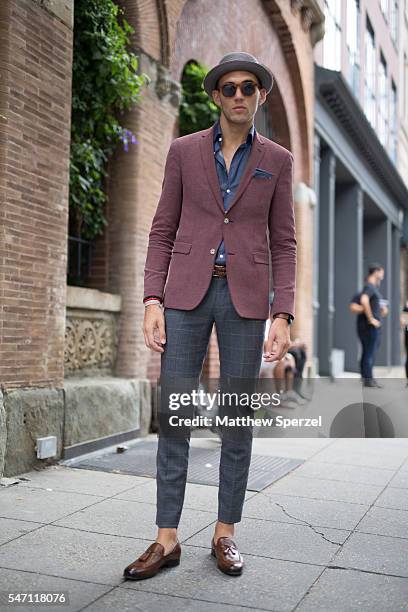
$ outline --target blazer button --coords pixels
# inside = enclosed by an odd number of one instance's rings
[[[228,218],[224,218],[224,223],[229,223],[229,219]]]
[[[209,250],[211,251],[210,252],[211,254],[215,254],[215,249],[213,248]]]

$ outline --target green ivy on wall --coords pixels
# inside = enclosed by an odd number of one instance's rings
[[[124,111],[132,107],[138,100],[142,87],[151,81],[147,74],[138,74],[138,57],[128,50],[131,35],[134,31],[122,16],[123,12],[112,0],[88,0],[75,2],[73,64],[70,170],[70,219],[77,235],[84,239],[91,240],[102,234],[107,223],[104,214],[106,195],[104,189],[104,180],[107,170],[107,161],[120,141],[128,151],[129,144],[138,144],[135,136],[121,125],[120,118]]]
[[[179,131],[181,136],[195,132],[210,127],[219,118],[219,110],[215,103],[209,97],[202,86],[203,80],[208,71],[206,67],[193,59],[185,65],[181,81],[182,89],[182,98],[179,111]]]

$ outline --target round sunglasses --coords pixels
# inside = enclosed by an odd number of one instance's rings
[[[240,84],[229,83],[225,83],[221,88],[222,94],[226,97],[233,97],[235,94],[239,86],[241,92],[244,96],[248,97],[252,96],[255,92],[257,87],[261,87],[258,84],[250,80],[241,82]]]

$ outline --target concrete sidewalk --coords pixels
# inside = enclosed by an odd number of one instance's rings
[[[354,610],[376,612],[408,610],[408,439],[313,439],[254,439],[254,453],[307,459],[305,463],[260,493],[247,492],[243,521],[236,526],[235,539],[246,562],[241,577],[227,577],[217,569],[209,547],[216,517],[218,488],[210,486],[188,484],[179,532],[182,548],[182,560],[178,567],[163,570],[153,578],[137,582],[123,581],[123,568],[140,555],[155,538],[155,480],[125,475],[84,470],[60,465],[19,476],[29,479],[8,487],[0,487],[0,592],[37,591],[69,594],[70,606],[30,605],[11,607],[0,604],[0,610],[87,610],[91,612],[138,610],[145,612],[183,610],[197,612],[245,612],[249,610],[350,612]],[[192,444],[215,444],[214,440],[192,439]]]

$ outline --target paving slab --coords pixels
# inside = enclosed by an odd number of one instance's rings
[[[209,549],[183,545],[182,550],[182,559],[179,566],[162,571],[151,579],[140,581],[125,581],[122,586],[128,589],[147,592],[152,591],[157,594],[170,595],[194,599],[194,604],[190,611],[195,612],[195,600],[203,600],[225,605],[224,610],[229,612],[229,605],[240,605],[248,608],[288,612],[292,610],[321,572],[322,568],[311,564],[295,563],[253,556],[249,554],[244,554],[245,570],[240,576],[227,576],[218,570],[215,559],[211,555]]]
[[[400,469],[402,470],[400,471],[408,471],[408,457],[407,460],[402,464]]]
[[[42,526],[41,524],[34,522],[19,520],[0,518],[0,546],[5,543],[21,536]]]
[[[253,519],[245,517],[239,524],[239,530],[236,528],[236,542],[242,554],[248,553],[263,557],[321,565],[327,564],[349,535],[350,531],[325,528],[312,527],[301,524],[295,524]],[[213,531],[212,527],[207,527],[184,542],[189,545],[209,547]]]
[[[388,486],[379,497],[374,504],[377,506],[392,508],[397,509],[408,510],[408,489],[392,487]]]
[[[96,504],[105,498],[87,494],[54,490],[48,491],[47,489],[16,485],[0,491],[0,515],[4,518],[11,518],[37,522],[40,523],[49,523],[77,511]]]
[[[86,612],[112,612],[112,610],[119,610],[122,612],[163,612],[164,609],[168,612],[248,612],[248,607],[238,605],[212,602],[196,599],[182,597],[168,594],[164,595],[154,592],[150,592],[117,587],[86,608]],[[256,612],[257,608],[252,608],[250,610]],[[152,589],[155,588],[153,583]]]
[[[298,477],[294,474],[290,474],[264,489],[263,493],[268,494],[281,494],[309,498],[336,501],[366,505],[372,504],[383,489],[383,486],[368,485],[323,479]]]
[[[340,465],[353,465],[365,467],[370,467],[395,470],[399,469],[408,456],[408,450],[406,446],[398,443],[393,444],[394,440],[374,439],[359,439],[348,439],[336,440],[335,443],[317,453],[308,460],[312,462],[336,463]]]
[[[289,523],[305,523],[315,526],[328,527],[338,529],[353,530],[367,511],[370,506],[327,500],[302,498],[293,496],[269,493],[268,495],[260,492],[245,502],[242,516]]]
[[[294,475],[299,477],[316,478],[322,478],[328,480],[336,480],[358,484],[364,484],[380,486],[384,486],[391,482],[395,473],[394,470],[382,469],[361,466],[347,465],[319,462],[307,462],[296,468]]]
[[[132,538],[126,538],[75,530],[51,525],[47,525],[3,545],[0,548],[0,567],[26,571],[33,571],[37,573],[106,585],[117,586],[123,579],[123,569],[145,550],[151,541]]]
[[[84,581],[78,581],[40,574],[33,571],[26,572],[7,569],[0,567],[0,592],[19,592],[68,593],[70,605],[54,605],[50,604],[46,605],[35,604],[27,605],[19,604],[7,605],[0,600],[0,610],[3,611],[33,612],[34,610],[40,612],[76,612],[80,610],[85,606],[111,589],[111,587]]]
[[[405,510],[392,509],[373,506],[369,510],[356,529],[360,532],[370,533],[395,537],[408,538],[408,512]]]
[[[402,577],[408,577],[408,540],[400,538],[359,533],[354,532],[347,541],[329,565],[344,567],[350,569],[357,569]]]
[[[138,485],[147,483],[149,479],[136,476],[121,474],[94,471],[71,468],[60,465],[56,465],[40,471],[32,471],[19,475],[19,478],[25,478],[29,479],[29,483],[23,482],[19,483],[18,487],[30,486],[28,487],[50,488],[54,490],[69,491],[106,497],[110,497]]]
[[[326,569],[297,608],[295,612],[327,612],[349,612],[357,610],[361,612],[402,612],[408,610],[408,579],[373,574],[350,570],[344,570]]]
[[[403,452],[407,457],[408,451],[408,438],[403,437],[387,438],[336,438],[331,447],[343,450],[360,449],[364,450],[368,452],[376,449],[379,451],[385,450],[388,452]]]
[[[408,488],[408,471],[403,471],[402,469],[398,472],[397,472],[390,482],[389,485],[393,487],[406,488]]]
[[[259,438],[253,437],[252,453],[259,455],[270,455],[297,459],[309,459],[321,450],[331,446],[334,442],[334,439],[309,438]]]
[[[85,509],[53,523],[56,525],[76,529],[82,529],[90,532],[145,539],[156,540],[157,527],[155,523],[156,513],[156,507],[150,504],[113,498],[105,500],[93,506],[89,510]],[[179,537],[189,537],[208,525],[213,524],[217,518],[217,513],[183,508],[179,528]]]

